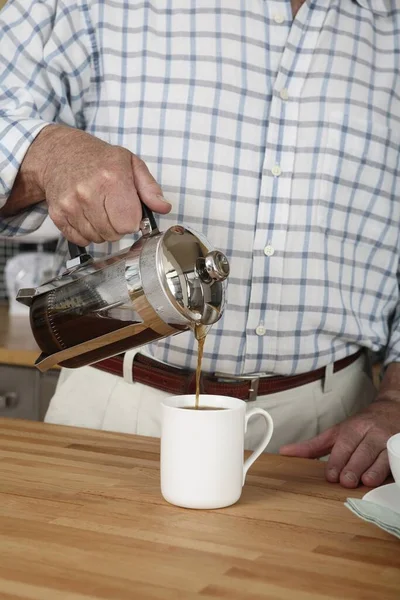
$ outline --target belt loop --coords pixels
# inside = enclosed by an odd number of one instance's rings
[[[363,369],[366,374],[372,379],[373,377],[373,363],[374,365],[373,357],[371,353],[368,349],[364,349],[364,358]]]
[[[257,376],[253,378],[252,377],[249,389],[249,395],[247,401],[250,402],[257,400],[260,377]]]
[[[328,364],[325,368],[325,370],[323,382],[323,393],[328,393],[332,391],[333,387],[332,377],[333,377],[334,364],[333,362]]]
[[[123,360],[123,379],[128,383],[134,383],[133,374],[133,364],[135,356],[139,353],[141,347],[132,349],[125,352]]]

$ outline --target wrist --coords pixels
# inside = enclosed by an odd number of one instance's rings
[[[381,382],[376,399],[376,401],[385,401],[398,402],[400,405],[400,363],[392,362],[387,368]]]
[[[29,147],[21,164],[10,195],[5,205],[0,211],[1,217],[9,217],[14,215],[30,206],[47,199],[47,187],[50,176],[62,158],[63,148],[60,142],[64,142],[67,136],[79,132],[69,127],[55,124],[49,124],[41,130]]]
[[[46,198],[46,191],[50,177],[58,163],[60,162],[67,139],[77,131],[67,126],[55,124],[48,124],[40,133],[32,145],[30,151],[32,151],[31,164],[32,171],[35,179],[35,184],[40,190],[44,198]]]

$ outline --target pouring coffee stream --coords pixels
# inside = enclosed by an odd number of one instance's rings
[[[198,409],[199,407],[200,397],[201,369],[204,350],[204,346],[208,330],[204,326],[196,324],[194,327],[194,334],[198,344],[197,368],[196,369],[196,387],[195,406],[194,408]]]
[[[33,334],[42,352],[35,364],[41,372],[58,365],[70,368],[85,366],[157,340],[191,329],[196,333],[201,331],[203,337],[212,325],[220,319],[224,310],[229,263],[224,254],[213,248],[204,236],[181,225],[174,225],[163,232],[159,232],[153,213],[142,204],[143,215],[140,228],[142,235],[130,248],[96,261],[84,248],[69,243],[70,258],[64,273],[36,289],[21,289],[16,299],[30,307],[30,321]]]

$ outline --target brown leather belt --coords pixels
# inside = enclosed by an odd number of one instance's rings
[[[256,375],[239,376],[203,374],[201,380],[201,393],[206,394],[211,394],[235,397],[246,401],[255,400],[257,396],[261,396],[284,391],[304,385],[324,378],[325,372],[325,366],[316,370],[292,376],[278,376],[264,377]],[[185,369],[181,369],[166,365],[138,353],[134,360],[132,369],[133,381],[167,392],[172,395],[179,395],[195,393],[195,371]],[[111,358],[100,361],[91,365],[96,368],[123,377],[123,354]],[[360,357],[364,350],[360,349],[359,351],[334,363],[333,372],[338,372],[351,364]]]

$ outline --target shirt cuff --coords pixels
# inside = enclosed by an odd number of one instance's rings
[[[17,237],[31,233],[39,228],[45,220],[48,213],[46,201],[31,206],[16,215],[8,217],[0,217],[0,235],[3,237]]]
[[[19,169],[27,151],[34,140],[43,128],[51,123],[37,119],[22,119],[19,121],[10,121],[7,127],[1,131],[0,150],[0,209],[4,206],[10,194]]]

